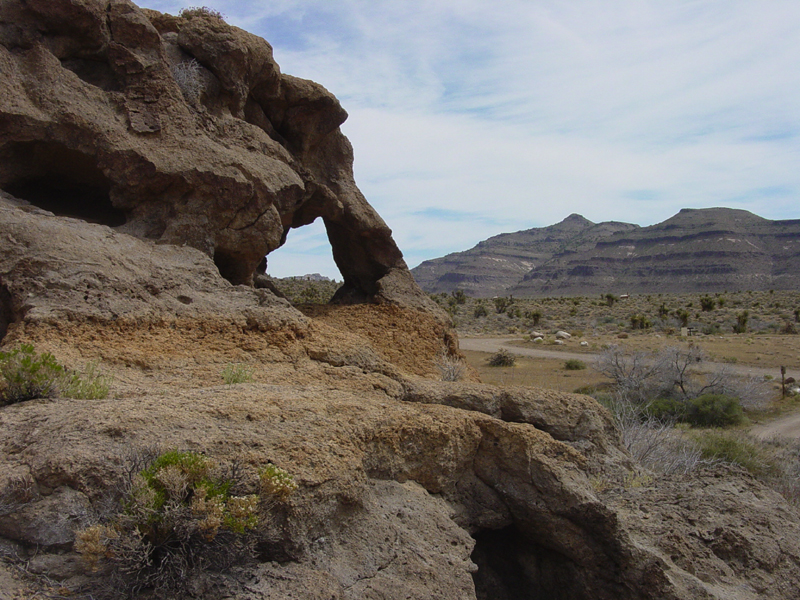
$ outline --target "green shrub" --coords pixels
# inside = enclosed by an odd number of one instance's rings
[[[693,436],[700,449],[704,458],[713,460],[717,460],[741,466],[754,475],[763,476],[770,471],[771,467],[756,443],[737,433],[720,431],[704,431],[699,435]]]
[[[224,468],[197,452],[169,451],[154,458],[141,470],[134,470],[119,500],[119,510],[105,522],[77,532],[75,549],[96,572],[101,566],[106,586],[98,588],[101,596],[117,597],[120,592],[132,593],[146,589],[151,590],[159,597],[178,597],[188,591],[192,574],[205,570],[220,571],[249,560],[254,550],[255,537],[247,534],[257,527],[267,508],[279,501],[284,501],[298,488],[290,474],[270,464],[260,474],[262,494],[233,493],[247,487],[240,468],[236,466]],[[265,480],[272,482],[272,488],[263,484]]]
[[[649,318],[642,314],[635,314],[630,317],[630,325],[631,329],[648,329],[652,327],[652,323]]]
[[[655,419],[661,422],[670,422],[683,421],[688,411],[687,405],[685,401],[677,398],[667,397],[663,397],[654,400],[647,404],[644,411],[646,415]]]
[[[737,324],[733,326],[734,333],[745,333],[747,330],[747,325],[749,317],[749,312],[746,310],[741,313],[737,315]]]
[[[65,397],[79,399],[104,399],[108,397],[110,389],[108,378],[99,374],[96,363],[89,363],[81,373],[75,372],[67,372],[63,384],[63,389],[62,393]]]
[[[706,427],[725,427],[740,424],[743,419],[743,411],[739,401],[735,398],[721,394],[705,394],[689,401],[685,420],[695,426]]]
[[[252,381],[252,369],[242,364],[227,364],[222,373],[223,380],[226,385],[231,385],[243,383],[248,383]]]
[[[504,366],[513,366],[516,362],[515,356],[504,349],[502,349],[492,355],[489,359],[489,365],[497,367]]]
[[[565,362],[564,368],[567,370],[581,370],[586,369],[586,365],[583,361],[576,359],[570,359]]]
[[[497,313],[500,314],[504,313],[514,302],[513,297],[496,297],[492,299]]]
[[[24,344],[12,350],[0,353],[0,405],[16,403],[37,398],[48,398],[60,395],[70,398],[87,399],[98,399],[107,398],[109,391],[108,379],[100,375],[95,364],[90,363],[82,373],[69,370],[57,362],[51,353],[36,353],[32,345]]]
[[[716,305],[716,299],[706,296],[705,296],[700,299],[701,310],[704,312],[708,312],[713,311]]]
[[[0,374],[3,380],[3,386],[0,392],[0,404],[10,404],[37,398],[55,397],[58,393],[65,374],[65,368],[60,365],[52,354],[48,353],[37,354],[32,345],[23,345],[8,352],[0,352]]]
[[[473,317],[476,318],[485,317],[488,315],[488,311],[486,305],[482,303],[475,304],[473,311]]]

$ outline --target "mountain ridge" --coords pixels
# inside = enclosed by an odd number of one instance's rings
[[[644,227],[616,221],[594,223],[575,213],[553,225],[497,235],[482,241],[471,249],[423,262],[411,272],[427,293],[451,292],[457,288],[472,296],[485,297],[508,294],[524,297],[555,295],[584,295],[611,291],[642,293],[717,291],[751,289],[797,289],[798,283],[790,271],[800,256],[800,220],[769,220],[742,209],[716,207],[701,209],[685,208],[663,222]]]

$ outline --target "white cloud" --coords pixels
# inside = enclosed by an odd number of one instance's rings
[[[730,206],[749,210],[768,218],[800,218],[800,108],[800,4],[794,0],[611,0],[497,0],[381,0],[277,0],[269,2],[207,0],[232,22],[268,39],[284,72],[319,81],[338,96],[351,116],[342,128],[354,144],[357,183],[391,228],[411,267],[421,260],[468,248],[491,234],[554,223],[576,211],[594,221],[617,219],[647,225],[666,219],[683,207]],[[174,13],[188,2],[150,0],[143,5]],[[306,269],[296,262],[301,271],[321,271],[310,258]],[[294,232],[284,253],[300,243]]]

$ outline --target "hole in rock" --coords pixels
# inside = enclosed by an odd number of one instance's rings
[[[62,66],[76,74],[80,79],[89,84],[99,88],[105,91],[122,91],[122,86],[116,74],[109,64],[103,60],[96,60],[80,58],[62,59]]]
[[[341,275],[333,259],[331,247],[323,221],[318,218],[311,224],[291,229],[287,236],[287,242],[279,248],[270,253],[262,265],[282,294],[294,304],[327,304],[341,285]]]
[[[233,253],[218,248],[214,250],[213,260],[222,277],[234,285],[249,285],[252,274],[247,268],[245,260],[237,256]]]
[[[567,558],[532,541],[524,536],[512,525],[503,529],[483,531],[473,536],[476,542],[471,558],[479,568],[473,575],[478,600],[580,600],[588,597],[582,584],[579,568]]]
[[[125,213],[112,205],[110,198],[111,183],[97,166],[93,156],[67,148],[61,144],[46,142],[20,142],[9,144],[0,150],[0,186],[9,193],[34,205],[60,216],[74,217],[90,222],[116,227],[125,223],[126,219]]]

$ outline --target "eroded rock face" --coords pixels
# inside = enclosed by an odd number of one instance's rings
[[[415,284],[386,225],[356,187],[352,171],[353,151],[338,127],[348,116],[334,96],[316,83],[281,74],[267,42],[201,11],[188,19],[140,9],[127,0],[34,0],[0,3],[0,189],[57,214],[76,217],[164,243],[192,246],[211,256],[223,276],[234,284],[250,284],[262,258],[285,242],[290,229],[323,219],[344,284],[337,299],[399,303],[436,311]]]
[[[20,582],[0,561],[0,596],[26,597],[57,584],[73,596],[92,589],[98,578],[69,546],[76,530],[109,516],[108,495],[129,467],[125,456],[150,448],[196,450],[218,461],[236,461],[250,478],[269,461],[291,471],[300,488],[258,528],[258,559],[238,570],[191,581],[193,598],[451,599],[794,599],[800,583],[800,518],[794,508],[755,481],[724,469],[662,480],[633,490],[625,483],[639,473],[620,446],[609,413],[588,397],[530,389],[432,381],[435,357],[456,345],[449,331],[423,304],[399,267],[381,272],[395,254],[380,238],[389,232],[357,194],[347,169],[338,181],[322,179],[350,147],[336,131],[337,105],[320,87],[276,75],[265,43],[210,19],[188,21],[140,11],[127,2],[32,1],[2,4],[2,76],[8,85],[0,96],[4,185],[27,202],[0,190],[0,346],[31,343],[76,370],[91,362],[112,379],[110,399],[41,399],[0,407],[0,553],[25,561],[27,573],[50,578]],[[244,258],[225,244],[272,235],[271,221],[294,227],[316,212],[326,219],[336,252],[353,267],[343,294],[405,303],[401,305],[329,306],[300,312],[267,290],[230,284]],[[205,66],[200,104],[185,103],[167,65],[192,55]],[[252,383],[223,385],[222,370],[234,362],[249,367]],[[222,139],[252,140],[254,150],[224,145]],[[164,94],[136,95],[156,82]],[[251,204],[236,204],[240,191],[249,189]],[[233,130],[232,138],[219,137],[219,126]],[[222,228],[214,214],[230,215]],[[196,161],[186,145],[192,134]]]

